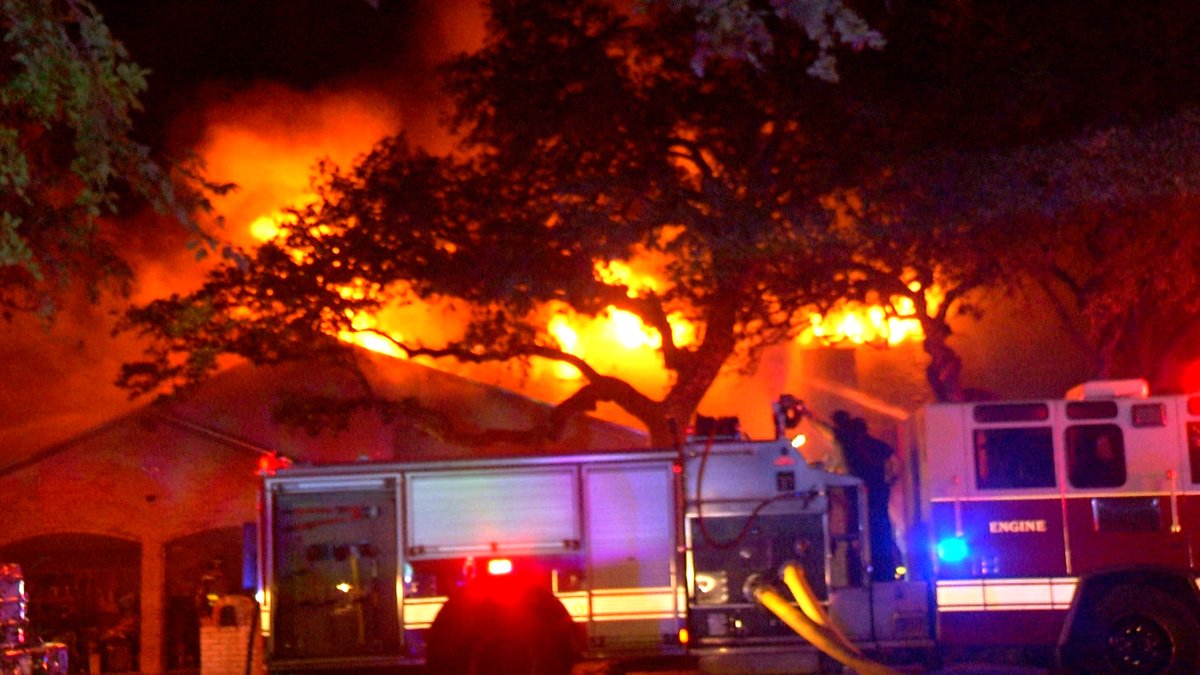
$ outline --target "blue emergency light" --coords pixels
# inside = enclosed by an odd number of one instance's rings
[[[943,539],[937,543],[936,549],[938,557],[942,562],[949,563],[958,563],[966,559],[969,554],[969,547],[965,539],[960,536],[951,536]]]

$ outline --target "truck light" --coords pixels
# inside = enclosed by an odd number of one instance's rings
[[[969,554],[969,547],[965,539],[959,536],[952,536],[939,541],[936,548],[938,557],[941,561],[948,563],[957,563],[963,561]]]
[[[490,559],[487,564],[487,570],[489,574],[494,576],[510,574],[513,570],[513,565],[511,560],[506,558]]]
[[[678,638],[679,644],[683,645],[687,645],[690,640],[690,631],[686,628],[680,628],[678,631]]]

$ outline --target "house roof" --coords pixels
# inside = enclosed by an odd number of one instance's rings
[[[151,402],[60,439],[51,433],[50,442],[7,448],[0,460],[0,476],[45,459],[101,431],[126,424],[164,424],[253,452],[276,452],[300,463],[317,463],[374,460],[444,459],[491,454],[495,456],[584,452],[591,450],[645,448],[648,436],[638,430],[589,417],[572,420],[558,437],[519,443],[499,440],[485,432],[490,429],[521,431],[543,422],[553,406],[504,389],[461,377],[415,362],[363,352],[357,354],[365,379],[331,365],[306,362],[263,367],[236,365],[185,393]],[[351,414],[346,428],[312,433],[298,426],[277,421],[275,411],[300,394],[328,397],[361,396],[370,391],[384,400],[405,402],[393,419],[385,420],[372,411]],[[464,435],[475,435],[475,440],[463,440]]]

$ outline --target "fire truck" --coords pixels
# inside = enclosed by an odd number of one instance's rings
[[[264,477],[260,563],[262,623],[272,670],[358,669],[428,662],[433,672],[499,672],[506,659],[527,659],[535,667],[512,667],[513,672],[563,673],[577,657],[625,663],[678,663],[701,672],[796,673],[821,669],[821,652],[926,653],[936,646],[1034,646],[1054,650],[1067,672],[1200,672],[1200,593],[1193,559],[1200,527],[1200,396],[1149,396],[1144,381],[1088,382],[1059,399],[930,404],[907,420],[901,448],[907,470],[893,491],[892,518],[903,557],[892,581],[868,573],[869,543],[863,482],[803,460],[788,439],[788,426],[804,413],[800,403],[785,396],[775,407],[776,439],[747,441],[730,422],[711,421],[674,450],[283,468]],[[842,640],[831,649],[799,635],[780,613],[766,610],[761,593],[797,569],[812,597],[793,591],[793,604],[818,603]]]
[[[1064,399],[927,405],[915,419],[916,453],[911,454],[921,497],[917,520],[928,523],[939,640],[944,643],[1056,644],[1061,665],[1077,672],[1200,672],[1200,606],[1195,565],[1200,532],[1200,395],[1150,396],[1143,380],[1090,382],[1070,390]]]
[[[815,672],[827,658],[757,600],[789,568],[805,581],[807,599],[829,609],[846,650],[929,647],[930,587],[923,581],[871,582],[865,568],[868,558],[863,484],[858,479],[806,463],[782,431],[797,414],[795,401],[776,406],[779,436],[769,441],[747,441],[731,419],[711,420],[676,450],[600,452],[573,455],[287,467],[264,477],[260,533],[260,602],[268,668],[274,671],[389,668],[426,662],[431,672],[567,673],[578,657],[631,668],[667,667],[705,672]]]

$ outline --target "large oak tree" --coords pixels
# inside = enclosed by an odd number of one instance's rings
[[[490,36],[483,50],[450,63],[445,74],[454,105],[450,123],[463,142],[454,156],[432,156],[397,137],[386,139],[350,170],[327,169],[318,180],[319,201],[297,213],[284,235],[256,250],[245,265],[219,268],[197,293],[160,300],[131,313],[130,322],[156,339],[145,362],[127,366],[122,384],[139,391],[184,384],[211,373],[223,352],[266,363],[343,350],[333,336],[365,328],[355,319],[397,302],[453,303],[465,318],[465,328],[448,340],[428,341],[417,325],[389,335],[409,354],[478,362],[546,358],[570,363],[584,375],[580,389],[559,404],[539,433],[551,433],[571,415],[613,401],[645,424],[656,444],[671,442],[670,420],[686,423],[723,367],[751,364],[760,348],[794,336],[812,303],[840,296],[846,279],[831,272],[829,214],[818,198],[852,179],[857,141],[831,98],[837,89],[792,67],[758,67],[741,60],[711,61],[701,77],[693,68],[695,23],[685,17],[658,10],[631,19],[598,2],[549,3],[508,0],[491,3]],[[556,310],[594,317],[611,308],[633,312],[659,337],[662,363],[671,376],[664,396],[653,396],[571,354],[547,332],[548,318]],[[631,287],[604,273],[610,263],[637,259],[660,262],[660,283],[653,288]],[[813,57],[817,50],[801,31],[783,27],[768,58],[791,65]],[[695,327],[695,341],[676,343],[669,318],[680,317]]]

